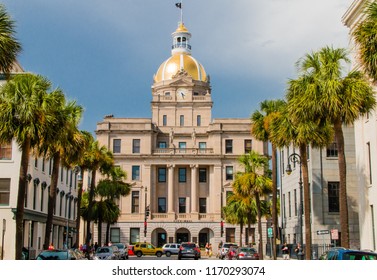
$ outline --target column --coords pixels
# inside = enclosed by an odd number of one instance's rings
[[[198,165],[190,165],[191,169],[191,213],[198,213],[198,177],[197,175]]]
[[[174,165],[169,165],[167,166],[168,172],[168,213],[174,213]]]

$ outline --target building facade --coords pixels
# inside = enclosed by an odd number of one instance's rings
[[[361,118],[355,122],[356,164],[356,170],[358,175],[358,179],[357,183],[359,187],[358,191],[359,195],[359,212],[363,214],[360,217],[360,236],[361,248],[367,248],[377,251],[377,174],[377,123],[376,109],[369,114]],[[349,28],[350,35],[361,20],[362,22],[362,11],[368,1],[362,0],[354,0],[342,18],[343,23]],[[350,44],[350,49],[352,50],[354,67],[358,67],[357,62],[357,51],[351,37]]]
[[[123,242],[130,244],[139,241],[147,241],[159,246],[165,243],[189,241],[197,243],[202,246],[207,242],[217,244],[221,241],[239,242],[239,226],[225,223],[221,209],[226,203],[226,197],[232,190],[232,181],[237,171],[242,171],[236,160],[242,155],[253,150],[263,155],[266,151],[266,144],[256,140],[251,135],[251,119],[212,119],[213,102],[209,76],[202,65],[191,55],[190,33],[182,22],[172,35],[173,43],[171,56],[161,64],[154,76],[151,99],[152,118],[117,118],[110,115],[97,124],[96,135],[99,142],[113,152],[115,161],[128,175],[128,179],[132,186],[131,194],[118,201],[121,211],[121,215],[117,223],[111,226],[111,242]],[[249,234],[255,242],[255,229]]]

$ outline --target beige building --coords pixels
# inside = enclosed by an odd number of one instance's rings
[[[161,245],[168,242],[178,242],[189,241],[198,243],[203,246],[207,242],[211,242],[215,248],[220,240],[239,242],[239,226],[224,223],[222,234],[221,226],[224,221],[220,209],[225,205],[227,193],[232,191],[232,182],[234,175],[240,168],[237,163],[237,157],[252,150],[262,153],[266,152],[266,145],[254,139],[250,134],[251,124],[250,119],[212,119],[212,94],[209,76],[202,65],[191,55],[190,33],[181,22],[176,31],[172,34],[173,42],[171,56],[161,64],[154,76],[151,99],[152,118],[119,118],[112,116],[107,116],[97,124],[96,134],[99,142],[109,148],[114,153],[115,163],[125,170],[132,185],[131,195],[120,199],[121,216],[116,224],[111,225],[111,238],[113,242],[124,242],[128,244],[139,241],[149,241],[156,245]],[[145,214],[149,209],[149,215],[145,223]],[[255,242],[255,230],[250,233]]]
[[[356,171],[358,175],[358,179],[357,183],[359,187],[358,191],[359,195],[359,212],[363,214],[360,215],[360,240],[361,248],[365,248],[377,250],[377,170],[377,117],[375,109],[373,112],[358,120],[355,124],[356,167]],[[344,15],[342,19],[343,23],[350,29],[350,35],[362,18],[362,12],[364,5],[367,1],[363,0],[355,0]],[[358,67],[356,61],[357,51],[352,40],[350,46],[354,59],[354,67]]]

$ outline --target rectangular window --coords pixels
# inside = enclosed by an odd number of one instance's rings
[[[186,213],[186,198],[182,197],[180,197],[179,200],[179,213]]]
[[[199,181],[200,183],[204,183],[207,182],[207,169],[205,168],[199,168]]]
[[[286,218],[286,205],[285,194],[283,194],[283,217]]]
[[[333,142],[327,146],[327,157],[338,157],[338,152],[337,143],[335,142]]]
[[[42,172],[46,171],[45,170],[45,158],[43,158],[42,161]]]
[[[163,115],[163,126],[167,126],[167,115]]]
[[[186,168],[179,168],[179,182],[181,183],[186,182]]]
[[[184,126],[184,115],[180,115],[180,125],[181,127]]]
[[[226,166],[226,180],[233,180],[233,166]]]
[[[226,236],[225,238],[225,242],[235,243],[236,242],[235,233],[235,228],[226,228],[225,231]]]
[[[291,217],[291,192],[288,192],[288,216]]]
[[[197,115],[197,126],[201,126],[201,115]]]
[[[250,139],[245,139],[244,144],[245,153],[250,153],[252,150],[252,140]]]
[[[132,207],[131,212],[134,213],[139,213],[139,191],[132,191]]]
[[[7,178],[1,178],[0,181],[0,205],[3,206],[8,206],[10,202],[10,186],[11,180]]]
[[[294,193],[294,215],[296,216],[298,215],[298,211],[296,210],[298,210],[297,205],[297,191],[295,188]]]
[[[179,153],[186,153],[186,142],[179,142],[179,146],[178,144],[179,149]]]
[[[8,160],[12,159],[12,145],[11,143],[7,143],[5,144],[0,144],[0,160]]]
[[[158,168],[158,182],[166,182],[166,168]]]
[[[233,153],[233,140],[229,139],[228,139],[226,140],[225,141],[225,152],[226,154]]]
[[[64,170],[62,165],[60,168],[60,181],[63,182],[64,180]]]
[[[120,228],[110,228],[110,241],[113,243],[119,243],[120,241]]]
[[[158,200],[158,213],[166,213],[166,198],[164,197],[159,197]]]
[[[53,163],[53,159],[50,159],[49,162],[49,175],[53,174],[52,173]]]
[[[137,181],[141,180],[140,179],[140,166],[132,166],[132,180]]]
[[[367,169],[368,167],[369,177],[369,184],[372,184],[372,170],[371,155],[371,151],[370,142],[368,142],[367,145],[367,153],[368,159],[367,163],[368,165]]]
[[[140,139],[133,139],[133,144],[132,148],[133,146],[132,151],[134,153],[140,153]]]
[[[204,213],[208,212],[206,210],[206,204],[207,198],[199,198],[199,213]]]
[[[339,211],[339,182],[329,182],[328,185],[328,198],[329,212],[336,213],[340,212]]]
[[[38,168],[38,158],[36,157],[34,161],[34,167],[37,168]]]
[[[167,143],[165,142],[158,142],[158,148],[163,149],[167,148]]]
[[[114,155],[116,153],[121,153],[121,139],[113,139],[113,151]]]
[[[130,228],[130,244],[133,244],[137,242],[140,242],[140,228]]]
[[[206,148],[206,142],[199,142],[199,149],[205,150]]]

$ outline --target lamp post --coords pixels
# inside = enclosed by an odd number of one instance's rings
[[[2,236],[2,244],[1,257],[2,261],[4,258],[4,242],[6,227],[6,219],[3,219],[3,223]]]
[[[67,218],[66,231],[66,236],[65,245],[67,250],[68,250],[68,246],[69,230],[69,213],[68,206],[70,206],[70,202],[68,205],[68,200],[69,200],[71,195],[71,191],[66,194],[66,214]]]
[[[296,153],[292,153],[288,158],[288,164],[286,170],[286,172],[289,176],[292,172],[292,168],[290,162],[294,164],[299,164],[299,188],[300,194],[299,213],[299,242],[302,247],[303,245],[303,229],[302,231],[303,223],[302,215],[303,213],[303,195],[302,190],[303,186],[302,177],[302,170],[301,166],[302,164],[300,155]]]

